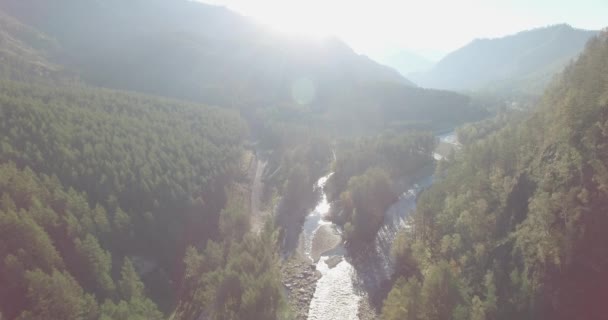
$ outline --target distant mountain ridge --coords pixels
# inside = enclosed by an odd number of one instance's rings
[[[294,119],[301,122],[305,117],[319,126],[344,135],[393,128],[418,128],[442,130],[482,117],[486,112],[465,96],[452,92],[418,88],[396,71],[356,52],[338,38],[317,39],[278,33],[225,8],[186,0],[104,0],[5,0],[0,2],[0,10],[26,30],[33,30],[58,45],[52,54],[40,53],[48,65],[57,64],[59,73],[73,74],[76,79],[89,85],[137,92],[236,109],[252,123],[260,124],[260,118]],[[29,82],[28,78],[14,79]]]
[[[473,141],[465,141],[461,152],[442,169],[436,170],[440,178],[417,199],[415,212],[410,216],[412,228],[395,241],[393,253],[397,261],[393,278],[398,279],[384,304],[382,320],[420,319],[605,319],[608,290],[608,235],[605,231],[608,227],[608,57],[608,32],[602,32],[587,43],[583,52],[557,76],[545,92],[537,108],[524,116],[505,121],[503,128]],[[473,125],[459,133],[476,132],[485,126]]]
[[[576,29],[566,24],[560,24],[521,32],[516,34],[494,39],[478,39],[463,47],[449,54],[436,64],[434,68],[426,73],[414,77],[416,84],[426,87],[461,91],[488,90],[501,92],[522,93],[540,93],[553,76],[562,70],[567,63],[578,55],[583,49],[586,43],[597,31]]]
[[[24,25],[15,19],[1,12],[0,13],[0,78],[7,79],[24,81],[29,79],[26,74],[35,74],[39,77],[46,78],[53,78],[60,77],[60,73],[61,67],[50,61],[49,57],[55,53],[58,49],[58,44],[48,37],[31,28]]]
[[[383,58],[378,61],[385,64],[393,68],[401,73],[404,77],[408,77],[412,73],[416,73],[425,72],[431,69],[434,64],[434,62],[420,55],[410,51],[404,50],[400,50],[400,51],[390,54]]]
[[[362,83],[395,82],[408,86],[414,85],[395,71],[355,52],[343,42],[334,38],[319,40],[287,37],[270,31],[248,19],[227,9],[198,2],[158,0],[147,1],[87,0],[44,1],[38,0],[7,0],[0,4],[1,9],[56,39],[64,48],[70,65],[80,70],[83,78],[91,83],[108,87],[133,90],[195,100],[211,104],[226,105],[237,103],[225,97],[241,97],[258,106],[274,103],[289,94],[291,82],[301,78],[312,79],[321,95],[332,95],[339,91],[349,90]]]

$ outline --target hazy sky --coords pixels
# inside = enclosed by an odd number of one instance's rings
[[[440,55],[461,47],[476,38],[501,36],[536,27],[565,22],[575,27],[587,29],[600,29],[608,26],[608,0],[420,0],[416,1],[400,0],[201,0],[205,3],[223,5],[244,15],[249,16],[280,31],[301,33],[314,36],[335,35],[344,40],[358,52],[378,57],[389,51],[399,48],[407,49],[435,59]]]

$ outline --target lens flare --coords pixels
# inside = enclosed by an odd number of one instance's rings
[[[316,96],[316,88],[312,80],[305,78],[299,78],[292,83],[291,90],[292,99],[297,103],[301,105],[307,105],[313,102]]]

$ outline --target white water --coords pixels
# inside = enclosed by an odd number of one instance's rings
[[[344,257],[345,253],[345,249],[340,245],[329,253],[322,255],[316,265],[317,270],[321,272],[322,277],[318,280],[313,298],[309,307],[308,319],[315,320],[346,320],[357,319],[357,313],[359,302],[361,298],[356,292],[354,281],[356,278],[356,272],[353,266],[349,262],[344,259],[333,268],[329,268],[326,261],[334,256]],[[304,252],[312,261],[311,252],[313,239],[317,231],[324,225],[330,225],[335,228],[334,224],[324,219],[331,208],[323,189],[331,173],[319,179],[316,186],[321,192],[321,199],[316,207],[306,218],[303,229]]]
[[[439,136],[440,141],[446,143],[457,146],[461,145],[460,144],[458,141],[458,138],[455,132],[453,131]]]
[[[333,173],[332,173],[320,178],[317,183],[316,188],[320,190],[321,194],[321,199],[315,208],[306,218],[304,223],[302,236],[304,241],[304,253],[312,260],[311,254],[313,238],[321,226],[333,224],[325,219],[325,218],[330,209],[330,205],[327,199],[327,196],[323,190],[326,183],[329,178]]]
[[[318,280],[313,298],[309,307],[308,320],[349,320],[358,319],[357,314],[359,304],[362,298],[361,292],[368,292],[379,289],[382,283],[390,278],[393,270],[390,253],[394,239],[400,230],[408,227],[406,218],[415,210],[417,194],[432,183],[432,177],[427,177],[402,194],[397,202],[390,207],[385,214],[384,223],[377,235],[374,249],[368,252],[368,258],[359,265],[359,272],[344,258],[346,251],[342,245],[328,253],[322,255],[316,265],[317,270],[321,271],[322,277]],[[322,192],[321,200],[314,210],[306,218],[303,232],[305,253],[312,260],[310,255],[314,236],[322,225],[334,225],[324,219],[330,208],[326,195],[323,189],[331,173],[318,180],[317,186]],[[454,133],[440,136],[441,141],[452,144],[458,144]],[[333,268],[329,268],[326,261],[334,256],[339,256],[344,259]]]
[[[316,289],[309,308],[308,320],[346,320],[357,319],[357,314],[359,303],[361,298],[356,292],[353,280],[356,276],[356,272],[353,266],[344,259],[331,270],[326,263],[328,256],[322,256],[317,265],[317,270],[321,271],[322,277],[318,280]]]
[[[358,306],[362,298],[360,292],[380,289],[381,282],[389,280],[392,273],[392,263],[390,257],[390,252],[393,241],[398,231],[405,227],[407,216],[414,210],[418,191],[430,184],[431,179],[427,178],[403,194],[386,212],[383,227],[379,230],[374,249],[367,253],[368,258],[361,262],[358,271],[344,258],[346,251],[342,245],[322,256],[317,263],[316,268],[321,272],[322,276],[317,283],[315,292],[310,305],[308,317],[309,320],[346,320],[357,319]],[[306,220],[303,234],[305,241],[306,254],[310,257],[310,248],[314,235],[320,226],[332,223],[322,220],[330,208],[325,194],[323,193],[319,204]],[[333,268],[329,268],[326,261],[334,256],[339,256],[344,259]],[[317,186],[323,188],[328,176],[320,179]]]
[[[375,241],[375,246],[373,251],[367,253],[368,259],[365,259],[359,269],[359,273],[365,288],[369,292],[379,289],[383,282],[389,280],[393,272],[393,263],[391,253],[393,243],[399,232],[400,231],[409,227],[408,218],[414,211],[416,206],[417,195],[424,189],[430,186],[433,181],[433,177],[429,176],[419,181],[410,189],[402,194],[396,202],[385,212],[383,225],[378,232]],[[458,147],[459,145],[456,134],[453,132],[439,136],[441,142]],[[434,152],[434,157],[437,161],[443,159],[442,155]]]
[[[454,131],[449,133],[437,136],[439,137],[440,145],[443,144],[447,144],[452,146],[452,148],[456,148],[457,149],[461,147],[461,145],[458,140],[457,136]],[[445,154],[437,153],[439,152],[434,152],[433,155],[434,159],[438,161],[444,159]]]

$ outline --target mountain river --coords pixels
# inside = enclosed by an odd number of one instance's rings
[[[416,208],[416,197],[421,190],[431,185],[432,181],[432,175],[420,180],[400,196],[398,200],[386,211],[383,225],[379,231],[373,248],[365,254],[366,258],[357,263],[357,269],[349,260],[341,240],[331,250],[316,253],[315,247],[319,237],[327,238],[327,233],[336,238],[341,239],[341,230],[335,225],[325,219],[331,206],[323,189],[332,172],[318,180],[316,187],[321,193],[321,199],[313,211],[306,217],[301,236],[302,250],[312,261],[316,261],[316,268],[322,275],[317,284],[309,309],[308,320],[347,320],[358,319],[359,303],[366,297],[367,293],[379,289],[383,283],[389,280],[392,273],[392,263],[390,253],[393,241],[400,230],[407,227],[406,220],[409,215]],[[439,136],[440,144],[458,146],[454,132]],[[435,159],[441,159],[441,154],[435,153]]]

